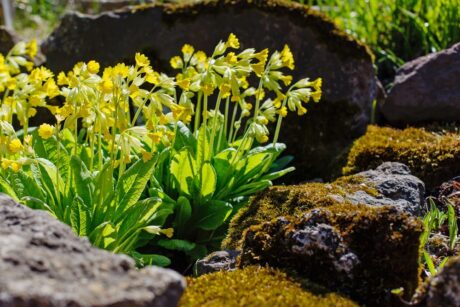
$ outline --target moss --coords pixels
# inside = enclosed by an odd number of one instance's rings
[[[250,266],[243,269],[230,272],[220,272],[204,275],[199,278],[188,278],[188,287],[180,302],[180,306],[312,306],[358,306],[357,304],[346,298],[334,293],[324,294],[325,295],[316,294],[304,289],[300,283],[290,278],[284,273],[275,269],[254,266]]]
[[[360,303],[372,306],[397,304],[398,300],[390,295],[390,290],[401,287],[405,288],[405,299],[409,299],[417,287],[419,280],[419,237],[422,231],[422,223],[417,219],[388,206],[374,207],[362,205],[341,204],[313,210],[301,217],[295,218],[279,218],[247,229],[244,235],[239,266],[258,264],[294,270],[298,275],[320,284],[332,290],[344,293]],[[320,233],[321,239],[308,239],[309,244],[318,240],[324,240],[318,248],[308,245],[306,252],[299,251],[298,239],[309,227],[329,224],[340,237],[327,237],[327,233]],[[357,261],[352,263],[343,260],[344,255],[353,255]]]
[[[446,131],[438,132],[429,131],[422,128],[409,128],[402,130],[384,127],[369,126],[366,134],[362,137],[356,140],[349,154],[347,164],[343,171],[344,174],[350,174],[374,168],[386,161],[400,162],[406,164],[411,170],[412,174],[420,178],[426,184],[428,191],[460,173],[460,134]]]
[[[309,183],[300,185],[288,186],[274,186],[255,196],[246,207],[242,208],[235,216],[230,223],[228,235],[222,244],[222,248],[227,249],[237,249],[242,236],[243,231],[250,226],[259,224],[273,219],[279,216],[298,216],[307,211],[313,208],[331,206],[339,203],[337,197],[344,196],[355,192],[361,190],[373,196],[378,196],[378,191],[374,188],[366,184],[361,176],[345,176],[330,184],[318,183]]]

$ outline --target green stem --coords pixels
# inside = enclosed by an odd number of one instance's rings
[[[220,108],[221,100],[221,92],[219,92],[215,109],[214,116],[212,124],[212,130],[210,142],[211,153],[210,156],[213,156],[214,152],[214,140],[216,132],[217,126],[218,113]]]
[[[279,114],[276,127],[274,136],[273,143],[275,145],[277,143],[281,126],[282,120],[282,116],[280,115]],[[282,105],[280,110],[284,108],[286,104],[287,100],[287,98],[286,97],[283,101]]]
[[[199,92],[198,96],[197,107],[195,113],[194,129],[194,133],[198,131],[199,130],[199,126],[201,118],[201,112],[202,96],[202,92]]]

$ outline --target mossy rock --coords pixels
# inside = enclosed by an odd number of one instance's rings
[[[347,194],[363,189],[374,195],[378,193],[374,188],[365,184],[362,178],[354,176],[340,178],[337,182],[329,184],[319,183],[309,183],[300,185],[284,186],[274,186],[255,196],[246,207],[242,208],[231,221],[228,234],[222,245],[222,249],[238,249],[244,230],[253,225],[257,225],[271,220],[279,216],[299,216],[313,208],[331,206],[339,203],[337,196],[343,197]]]
[[[247,48],[281,50],[286,43],[290,46],[296,61],[296,67],[292,74],[294,79],[323,77],[323,97],[320,104],[307,104],[308,114],[300,117],[293,113],[284,121],[279,140],[287,144],[287,154],[295,157],[294,166],[298,169],[283,180],[287,182],[300,182],[310,178],[329,178],[332,173],[340,173],[341,165],[337,161],[355,139],[363,134],[370,118],[371,105],[377,94],[377,82],[373,66],[373,57],[368,48],[342,31],[330,20],[319,12],[291,1],[275,0],[218,0],[214,1],[195,1],[191,4],[143,6],[94,16],[75,14],[66,15],[59,26],[41,46],[47,57],[47,67],[56,72],[70,69],[78,61],[98,60],[102,66],[111,65],[120,61],[132,62],[136,52],[143,52],[151,58],[154,68],[170,74],[169,59],[173,56],[178,55],[183,44],[189,43],[210,55],[219,40],[225,40],[232,31],[240,40],[242,49]]]
[[[398,305],[399,299],[391,294],[391,289],[404,288],[405,299],[409,300],[417,288],[419,281],[419,237],[422,232],[422,223],[417,218],[389,206],[373,207],[362,205],[353,205],[341,204],[327,207],[314,209],[299,217],[278,218],[260,225],[249,227],[244,234],[241,256],[239,266],[259,264],[295,271],[300,276],[326,287],[331,290],[344,293],[360,303],[370,306],[381,306]]]
[[[403,130],[385,127],[369,126],[365,135],[354,142],[354,144],[349,153],[347,165],[343,169],[343,173],[347,175],[374,168],[383,162],[388,161],[400,162],[407,165],[413,174],[421,179],[425,184],[428,191],[444,182],[460,174],[460,133],[443,131],[433,132],[423,128],[407,128]]]
[[[229,307],[236,306],[301,306],[305,307],[338,306],[358,306],[356,303],[344,297],[334,293],[318,294],[305,289],[300,282],[288,277],[285,273],[275,269],[253,266],[248,266],[246,268],[229,272],[219,272],[188,279],[188,287],[180,302],[179,306],[189,307],[198,306],[225,306]]]

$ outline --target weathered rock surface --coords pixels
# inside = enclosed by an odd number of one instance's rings
[[[56,72],[70,69],[77,61],[99,60],[103,66],[133,59],[135,52],[143,52],[151,57],[156,69],[168,72],[170,58],[180,53],[180,49],[184,43],[190,43],[209,54],[218,41],[227,38],[231,31],[240,38],[242,48],[281,50],[286,43],[290,46],[296,60],[296,68],[293,73],[294,79],[323,77],[323,98],[320,103],[307,105],[308,113],[304,118],[291,113],[285,122],[279,139],[287,144],[287,153],[297,158],[294,162],[297,171],[290,180],[298,182],[314,177],[328,178],[337,166],[337,158],[354,139],[363,133],[368,122],[372,102],[377,94],[377,85],[372,63],[372,58],[367,48],[351,38],[320,14],[297,4],[279,0],[219,0],[215,1],[202,1],[195,4],[178,6],[170,5],[143,7],[130,11],[118,11],[95,16],[72,14],[64,17],[61,24],[41,46],[47,57],[47,66]]]
[[[194,275],[199,276],[206,274],[221,271],[230,271],[235,269],[236,265],[237,258],[240,253],[239,251],[231,250],[226,250],[222,251],[217,251],[210,254],[204,258],[197,261],[195,265]]]
[[[450,259],[441,272],[436,275],[430,282],[427,289],[425,301],[422,304],[422,306],[432,307],[443,306],[449,307],[460,306],[460,257],[456,257]]]
[[[231,221],[228,234],[222,245],[223,249],[234,249],[239,247],[239,242],[242,237],[243,231],[250,226],[269,221],[279,216],[301,216],[310,209],[342,204],[359,204],[371,206],[381,206],[388,205],[413,215],[420,216],[425,211],[424,188],[423,182],[416,177],[411,175],[407,167],[400,163],[394,163],[388,162],[381,165],[374,170],[366,171],[350,176],[342,177],[331,183],[308,183],[300,185],[284,186],[274,186],[260,193],[252,199],[248,205],[240,210]]]
[[[395,162],[385,162],[375,169],[359,173],[354,176],[362,176],[365,180],[366,184],[373,186],[379,192],[378,196],[370,195],[364,191],[358,191],[348,195],[345,198],[356,204],[379,205],[389,205],[417,216],[421,216],[425,210],[425,199],[424,201],[425,188],[424,183],[418,178],[412,175],[408,167],[403,164]]]
[[[16,34],[2,26],[0,26],[0,53],[3,54],[7,54],[10,50],[18,41]]]
[[[396,76],[393,86],[381,108],[386,119],[392,123],[399,124],[410,124],[419,122],[434,121],[460,121],[460,89],[457,82],[460,78],[460,43],[459,43],[446,50],[419,58],[407,63],[398,70]]]
[[[373,207],[361,205],[337,205],[324,208],[313,209],[299,218],[279,217],[272,221],[248,228],[244,236],[239,267],[256,264],[266,265],[295,271],[298,275],[335,291],[340,291],[360,303],[370,306],[393,306],[398,304],[398,299],[391,296],[390,290],[404,286],[406,299],[410,298],[418,284],[419,237],[422,231],[422,224],[418,219],[391,207]]]
[[[0,306],[8,307],[21,306],[176,306],[185,286],[185,281],[180,275],[170,270],[153,267],[148,267],[141,270],[136,270],[133,260],[126,256],[117,255],[92,247],[86,239],[76,237],[69,227],[56,220],[44,211],[33,210],[17,204],[7,197],[0,195]]]

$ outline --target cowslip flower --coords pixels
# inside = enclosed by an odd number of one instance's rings
[[[100,64],[97,62],[93,60],[92,60],[88,62],[87,66],[88,72],[90,72],[92,74],[96,74],[98,73],[100,68]]]
[[[240,44],[238,39],[235,34],[231,33],[230,34],[228,38],[226,43],[226,47],[235,48],[233,49],[238,49],[240,48]]]
[[[44,139],[48,139],[53,135],[54,131],[54,127],[48,124],[43,124],[39,127],[38,132],[39,136]]]
[[[20,140],[19,139],[15,139],[10,142],[8,147],[9,149],[12,153],[16,153],[22,150],[23,146]]]
[[[145,67],[149,65],[150,65],[150,61],[145,55],[140,53],[136,53],[135,55],[135,59],[136,65],[138,65],[140,67]]]
[[[288,45],[285,45],[282,51],[281,52],[281,59],[284,66],[292,70],[295,68],[294,63],[294,58],[292,53]]]

